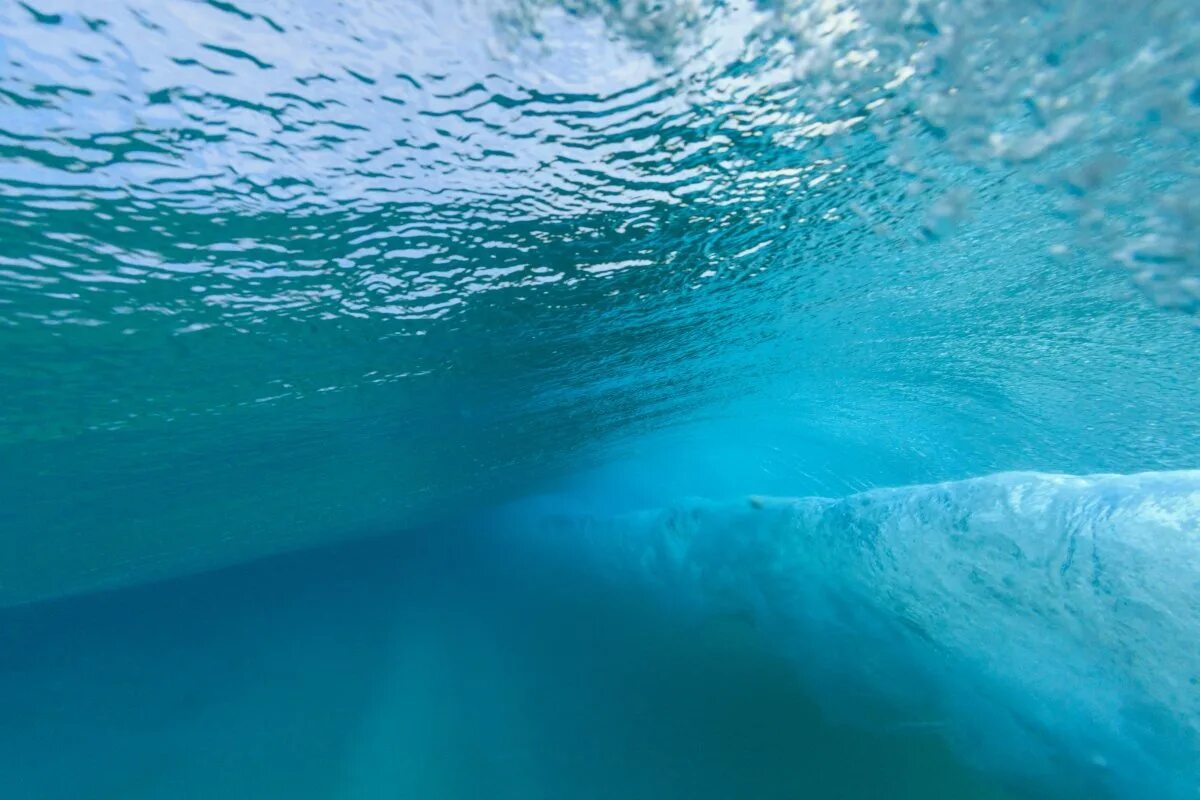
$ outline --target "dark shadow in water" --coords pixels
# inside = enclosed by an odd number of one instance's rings
[[[696,629],[658,617],[634,598],[614,598],[577,576],[472,542],[470,536],[429,534],[299,554],[177,581],[0,612],[0,795],[11,800],[88,800],[92,798],[548,798],[996,798],[1003,794],[954,761],[929,730],[874,733],[826,724],[785,663],[760,647],[751,628],[735,621]]]

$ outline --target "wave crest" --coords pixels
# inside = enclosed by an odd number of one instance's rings
[[[864,692],[902,718],[935,719],[951,741],[977,764],[1063,791],[1189,797],[1195,792],[1200,735],[1200,471],[1081,477],[1032,473],[1007,473],[956,482],[869,491],[844,498],[755,498],[747,505],[694,504],[615,517],[546,517],[534,528],[622,582],[637,579],[668,602],[702,615],[742,614],[792,654],[808,679],[839,704]]]

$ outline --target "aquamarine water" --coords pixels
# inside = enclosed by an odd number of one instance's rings
[[[551,798],[1200,797],[1200,84],[1200,6],[1187,0],[1129,3],[1058,0],[206,0],[0,0],[0,790],[3,798]]]

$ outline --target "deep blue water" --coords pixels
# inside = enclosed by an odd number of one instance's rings
[[[1194,1],[702,0],[167,0],[151,3],[0,0],[0,796],[20,798],[1198,797],[1200,788],[1200,14]]]

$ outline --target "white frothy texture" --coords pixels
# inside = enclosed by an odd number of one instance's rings
[[[749,616],[764,635],[790,652],[833,713],[856,714],[859,694],[884,703],[898,723],[938,727],[971,761],[1052,793],[1113,794],[1120,796],[1196,797],[1200,768],[1200,471],[1081,477],[1009,472],[960,482],[868,491],[838,500],[757,498],[738,506],[699,503],[613,517],[547,517],[537,529],[551,542],[622,581],[636,580],[688,613]]]

